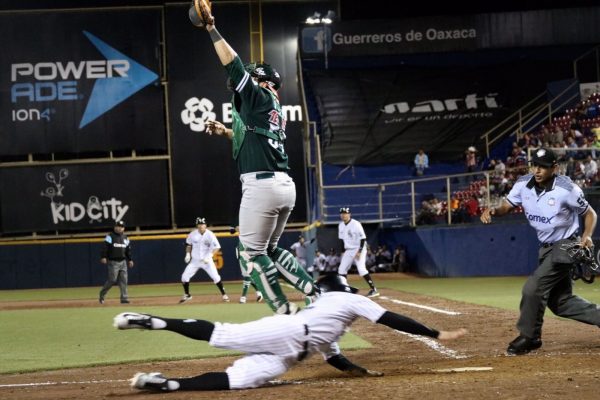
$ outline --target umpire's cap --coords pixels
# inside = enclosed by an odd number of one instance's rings
[[[195,223],[196,221],[196,225],[202,224],[206,224],[206,218],[204,217],[197,217]]]
[[[115,225],[113,226],[125,227],[125,222],[122,220],[118,221],[115,221]]]
[[[548,168],[552,167],[557,164],[557,159],[556,155],[552,150],[545,148],[540,148],[534,152],[529,162],[534,165],[537,165]]]
[[[319,278],[316,285],[320,288],[321,292],[329,292],[336,291],[356,294],[359,289],[348,285],[346,278],[335,273],[331,274],[327,274]]]
[[[350,213],[350,208],[348,207],[341,207],[339,211],[340,214],[345,213]]]

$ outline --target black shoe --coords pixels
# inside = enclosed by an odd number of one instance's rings
[[[99,297],[99,302],[100,304],[104,304],[105,300],[104,301],[104,297]]]
[[[506,352],[510,355],[521,355],[526,354],[533,350],[539,349],[542,345],[542,340],[539,338],[529,338],[520,335],[511,342],[510,342]]]
[[[127,299],[123,299],[119,302],[122,304],[128,304],[131,302]]]

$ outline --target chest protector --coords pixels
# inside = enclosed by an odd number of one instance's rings
[[[286,138],[284,130],[281,126],[284,120],[282,108],[274,94],[270,91],[267,92],[271,95],[272,104],[272,108],[277,114],[280,122],[280,129],[277,131],[272,131],[258,127],[250,127],[245,125],[236,107],[235,97],[232,102],[232,125],[233,135],[232,139],[233,153],[233,159],[237,160],[239,153],[244,141],[247,132],[252,132],[266,137],[273,140],[283,142]]]

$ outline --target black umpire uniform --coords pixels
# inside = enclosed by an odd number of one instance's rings
[[[132,268],[134,264],[131,257],[131,252],[130,241],[124,233],[125,225],[124,221],[115,222],[114,231],[105,236],[104,245],[102,249],[100,263],[107,264],[108,270],[108,278],[101,290],[99,294],[99,300],[100,304],[104,304],[106,294],[113,285],[118,284],[120,289],[120,301],[123,305],[129,303],[127,288],[128,277],[127,268]]]

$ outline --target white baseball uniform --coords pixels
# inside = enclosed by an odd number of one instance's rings
[[[366,268],[366,259],[367,249],[366,242],[361,251],[358,259],[355,258],[360,248],[360,243],[362,239],[366,239],[366,235],[362,226],[361,223],[354,219],[351,219],[347,224],[342,221],[338,226],[338,238],[343,240],[345,252],[342,255],[338,272],[341,275],[346,275],[350,269],[353,263],[355,263],[360,276],[364,276],[368,274],[368,270]]]
[[[307,250],[306,246],[306,242],[302,244],[300,242],[296,242],[289,248],[294,251],[297,260],[302,266],[302,267],[306,269],[307,265],[306,256]]]
[[[277,315],[263,318],[259,320],[241,324],[220,323],[216,322],[209,344],[215,347],[246,352],[247,356],[237,360],[226,371],[231,389],[240,389],[257,387],[282,374],[300,361],[317,352],[321,353],[325,360],[340,353],[337,342],[356,319],[362,317],[372,322],[377,322],[386,311],[383,307],[363,296],[342,292],[327,292],[320,296],[317,300],[295,315]]]
[[[196,229],[189,234],[186,239],[186,244],[192,247],[191,254],[192,258],[190,262],[186,267],[182,275],[181,280],[184,283],[189,282],[191,278],[195,275],[200,268],[205,270],[214,283],[218,283],[221,279],[213,260],[213,253],[221,247],[214,233],[208,229],[202,234]]]

